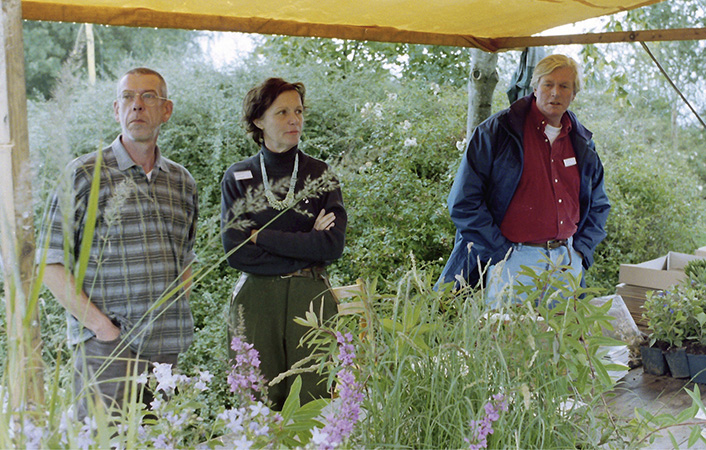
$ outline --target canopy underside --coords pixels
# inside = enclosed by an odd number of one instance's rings
[[[252,33],[339,38],[346,39],[474,47],[494,51],[516,45],[510,38],[527,37],[558,26],[633,9],[656,3],[662,0],[439,0],[430,1],[410,0],[246,0],[23,0],[22,5],[23,19],[97,23],[110,25],[248,32]],[[512,42],[505,47],[502,42]]]

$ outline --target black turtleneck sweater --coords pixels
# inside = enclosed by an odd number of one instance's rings
[[[299,154],[299,164],[295,194],[297,198],[308,180],[317,180],[330,168],[326,163],[307,155],[295,147],[283,153],[273,153],[263,146],[256,155],[234,164],[227,169],[221,183],[221,225],[223,246],[226,254],[247,240],[244,245],[226,258],[230,266],[247,273],[262,275],[283,275],[311,266],[328,264],[343,254],[347,216],[338,182],[334,179],[336,187],[326,192],[317,192],[301,200],[258,234],[256,245],[248,240],[252,229],[260,229],[281,212],[271,207],[264,196],[263,181],[260,165],[260,154],[264,156],[267,175],[271,186],[284,186],[275,192],[275,197],[282,200],[288,189],[294,165],[295,155]],[[330,230],[322,231],[313,230],[316,217],[321,209],[335,213],[335,225]],[[256,207],[236,216],[237,203],[244,201],[249,189],[255,194]],[[244,220],[251,221],[243,230],[229,225]],[[300,211],[308,211],[308,215]]]

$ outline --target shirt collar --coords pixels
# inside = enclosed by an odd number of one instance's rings
[[[119,135],[113,142],[111,146],[117,162],[119,170],[125,171],[132,167],[137,165],[132,159],[120,140],[123,135]],[[151,172],[155,172],[155,169],[159,169],[169,173],[168,165],[164,163],[161,153],[157,145],[155,148],[156,153],[154,166]]]

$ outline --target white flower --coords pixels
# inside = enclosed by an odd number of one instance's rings
[[[404,147],[413,147],[418,145],[417,142],[416,138],[406,138],[404,142]]]
[[[200,372],[199,376],[199,380],[195,383],[194,387],[199,390],[202,391],[208,390],[208,388],[207,384],[212,380],[213,376],[210,372],[206,371],[202,372]]]
[[[152,441],[155,448],[163,448],[161,449],[171,448],[172,446],[168,444],[167,440],[167,436],[164,434],[160,434],[157,438],[153,438]]]
[[[411,127],[411,122],[410,124],[409,120],[405,120],[405,121],[401,123],[403,130],[409,130]]]
[[[213,376],[209,371],[204,371],[199,373],[199,379],[205,383],[209,383],[212,380]]]
[[[69,424],[73,423],[73,416],[74,418],[73,409],[73,404],[68,409],[62,412],[61,416],[58,430],[61,437],[60,443],[67,444],[68,442],[68,436]]]
[[[269,432],[269,426],[265,424],[264,425],[260,425],[256,422],[250,422],[249,426],[255,436],[264,436],[268,434]]]
[[[238,440],[234,440],[233,443],[233,448],[234,448],[238,450],[249,450],[252,446],[253,442],[249,440],[248,440],[246,436],[241,436]]]
[[[147,384],[148,379],[148,375],[147,372],[143,372],[142,374],[138,375],[138,377],[136,379],[136,383],[139,384]]]
[[[382,110],[382,105],[379,103],[372,104],[367,101],[361,110],[361,117],[365,117],[371,114],[378,118],[382,118],[383,111]]]
[[[251,418],[255,418],[259,415],[262,415],[264,417],[268,416],[270,411],[268,407],[261,402],[259,401],[254,405],[250,405],[249,407],[251,411],[251,415],[250,413]]]
[[[82,449],[87,449],[94,445],[94,441],[92,437],[93,432],[97,427],[95,419],[87,416],[84,420],[84,424],[81,429],[78,435],[77,439],[78,443],[78,447]]]
[[[44,433],[43,428],[36,426],[29,418],[25,418],[24,423],[24,432],[26,439],[26,444],[27,448],[41,448],[41,443]]]
[[[188,412],[184,412],[178,415],[170,412],[165,414],[166,420],[171,424],[172,428],[179,428],[185,423],[188,418],[189,414]]]
[[[240,433],[244,430],[243,425],[243,411],[236,409],[231,409],[223,412],[216,417],[224,421],[231,432],[236,433]]]
[[[431,83],[430,87],[435,96],[436,95],[440,92],[440,86],[436,83]]]
[[[457,141],[456,144],[456,148],[461,152],[465,150],[466,147],[466,143],[467,141],[465,137],[462,141]]]
[[[397,100],[397,96],[398,97],[396,93],[389,93],[387,94],[388,100],[393,101]]]
[[[151,401],[150,406],[152,411],[156,411],[160,409],[163,403],[163,401],[159,398],[156,397]]]
[[[154,367],[153,372],[157,380],[158,384],[156,388],[157,391],[161,390],[164,392],[169,392],[173,391],[176,387],[177,380],[181,377],[172,374],[172,365],[170,364],[154,363]]]
[[[319,445],[327,443],[328,435],[326,432],[324,432],[318,428],[313,428],[312,431],[312,435],[311,442],[316,445]]]

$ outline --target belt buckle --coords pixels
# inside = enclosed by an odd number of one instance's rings
[[[561,239],[554,239],[547,241],[546,245],[548,250],[555,249],[567,245],[565,241]]]

